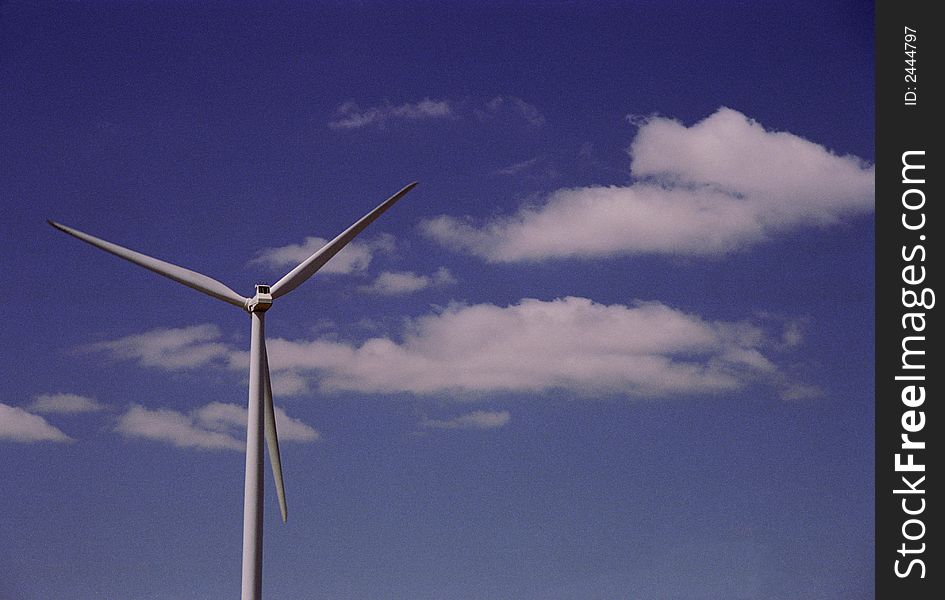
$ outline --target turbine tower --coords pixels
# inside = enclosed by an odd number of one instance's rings
[[[244,309],[251,316],[251,337],[245,470],[241,600],[259,600],[261,596],[263,504],[263,436],[266,440],[283,523],[287,518],[287,512],[265,339],[264,316],[274,300],[292,291],[315,273],[362,231],[415,186],[416,182],[406,186],[367,214],[272,285],[256,285],[254,297],[247,299],[215,279],[117,245],[49,220],[50,225],[83,241],[210,296]]]

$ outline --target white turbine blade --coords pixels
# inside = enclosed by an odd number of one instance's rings
[[[50,220],[50,225],[81,240],[115,255],[182,284],[216,298],[243,308],[248,300],[220,282],[207,276],[140,253],[106,241]]]
[[[283,522],[287,522],[287,509],[282,472],[281,461],[272,395],[270,372],[265,341],[264,339],[262,345],[264,370],[263,377],[264,399],[264,417],[265,437],[267,442],[270,460],[278,499]]]
[[[408,192],[416,186],[418,182],[413,182],[405,187],[371,211],[287,274],[271,287],[271,294],[274,299],[286,294],[297,287],[316,272],[355,237]]]

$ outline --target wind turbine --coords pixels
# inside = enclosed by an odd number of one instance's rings
[[[50,225],[85,242],[203,293],[246,310],[251,318],[251,338],[247,433],[245,466],[241,600],[259,600],[261,595],[263,504],[263,455],[262,438],[266,439],[283,523],[288,519],[265,339],[264,316],[274,300],[292,291],[313,275],[355,237],[415,186],[414,181],[379,205],[272,285],[256,284],[253,298],[245,298],[215,279],[100,239],[50,220]]]

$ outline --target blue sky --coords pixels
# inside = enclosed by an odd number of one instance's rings
[[[873,593],[873,3],[670,3],[377,2],[304,4],[74,3],[62,6],[12,2],[0,6],[0,267],[7,283],[0,405],[0,598],[229,598],[238,591],[249,326],[246,314],[64,236],[44,223],[48,218],[216,278],[244,295],[283,274],[386,197],[413,180],[420,184],[315,277],[276,303],[266,319],[290,516],[282,526],[268,479],[264,558],[264,597],[362,599],[863,598]]]

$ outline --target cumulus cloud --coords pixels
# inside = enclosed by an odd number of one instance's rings
[[[239,405],[214,402],[187,413],[166,409],[152,410],[133,403],[120,418],[116,426],[116,431],[129,438],[139,438],[168,443],[177,447],[216,450],[243,450],[247,417],[247,410]],[[290,417],[280,407],[275,407],[276,424],[280,442],[311,442],[319,439],[320,433],[300,420]]]
[[[105,410],[107,407],[101,404],[92,398],[70,393],[51,393],[49,394],[42,394],[35,397],[33,403],[29,406],[29,410],[40,413],[48,413],[71,414],[95,412]]]
[[[748,323],[709,321],[656,302],[640,303],[631,306],[599,304],[585,298],[570,297],[551,301],[525,299],[506,308],[489,304],[457,306],[410,321],[400,342],[388,337],[375,337],[358,344],[325,339],[309,341],[271,340],[267,347],[273,369],[315,379],[322,389],[368,392],[407,392],[422,395],[450,392],[537,392],[553,389],[569,390],[579,394],[607,392],[633,397],[663,397],[687,394],[711,394],[742,388],[758,381],[772,382],[779,377],[779,370],[763,352],[770,341],[761,329]]]
[[[58,442],[69,442],[74,441],[59,429],[46,421],[43,417],[31,413],[21,408],[0,403],[0,440],[4,440],[16,442],[39,442],[43,441]]]
[[[363,271],[369,266],[374,252],[380,250],[389,250],[393,244],[393,237],[388,235],[379,237],[371,242],[353,241],[348,244],[320,269],[318,273],[333,274],[348,274]],[[294,268],[324,246],[329,240],[319,237],[306,237],[302,243],[277,247],[265,248],[257,252],[255,257],[248,263],[252,265],[261,265],[269,269]]]
[[[440,429],[492,429],[504,427],[510,422],[510,415],[508,411],[474,411],[449,419],[432,419],[426,418],[421,422],[421,426],[425,428]]]
[[[448,393],[519,392],[530,393],[559,389],[579,394],[611,393],[634,398],[651,398],[722,393],[760,383],[780,388],[793,384],[770,357],[791,350],[802,341],[789,335],[794,345],[784,343],[780,329],[769,334],[759,323],[740,321],[713,321],[655,302],[603,305],[586,298],[569,297],[548,301],[527,298],[506,307],[491,304],[455,305],[406,321],[397,336],[379,336],[356,342],[322,336],[309,340],[268,339],[267,344],[275,396],[298,395],[313,389],[382,393],[403,392],[421,395]],[[245,374],[247,351],[226,345],[211,337],[183,349],[188,354],[219,356],[220,365]],[[142,364],[175,371],[192,367],[180,361],[156,361],[150,356],[161,352],[145,353],[126,344],[111,344],[132,357],[149,356]],[[132,338],[147,341],[151,334],[147,333]]]
[[[512,262],[564,257],[594,257],[640,254],[716,256],[748,247],[795,227],[828,225],[872,211],[874,198],[874,168],[852,156],[838,156],[821,146],[789,133],[770,131],[738,112],[725,107],[690,128],[672,119],[653,117],[642,124],[630,149],[633,184],[625,186],[596,186],[556,190],[537,206],[524,206],[516,213],[481,223],[444,215],[425,221],[421,227],[428,236],[451,248],[477,255],[491,262]]]
[[[218,327],[210,323],[182,328],[163,328],[110,341],[95,343],[84,347],[86,351],[106,352],[121,360],[136,360],[142,365],[170,370],[193,369],[224,361],[228,358],[231,351],[227,345],[219,341],[221,335]]]
[[[362,287],[361,290],[370,293],[381,295],[401,295],[415,292],[432,287],[453,284],[456,280],[447,268],[441,267],[431,275],[421,275],[411,272],[393,272],[387,271],[380,273],[371,285]]]
[[[399,105],[393,105],[388,102],[378,106],[367,108],[362,108],[352,101],[346,102],[337,108],[335,120],[329,122],[328,127],[336,129],[355,129],[370,126],[383,126],[391,121],[400,120],[414,121],[447,118],[453,115],[453,111],[448,101],[436,101],[427,99],[414,103],[406,103]]]

